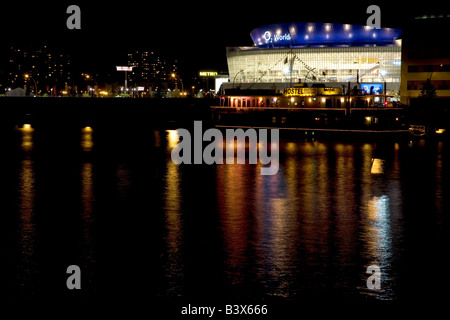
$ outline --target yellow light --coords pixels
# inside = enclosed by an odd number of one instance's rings
[[[385,160],[374,158],[372,160],[371,173],[374,174],[382,174],[384,171],[383,165],[384,161]]]
[[[322,102],[325,103],[325,98],[322,98]]]
[[[217,72],[209,71],[201,71],[203,72],[199,72],[199,75],[202,77],[212,77],[217,76]]]
[[[179,134],[177,130],[169,130],[165,131],[168,133],[168,145],[170,148],[174,148],[179,142]]]
[[[436,134],[442,134],[447,130],[443,129],[437,129],[436,132]]]
[[[341,103],[344,103],[344,98],[342,98],[340,99]]]
[[[286,149],[290,152],[294,152],[296,149],[296,144],[292,142],[288,142],[286,145]]]
[[[28,129],[32,129],[32,128],[31,124],[24,124],[23,127],[23,129],[30,130]]]
[[[82,129],[86,132],[92,132],[93,131],[92,127],[88,126],[87,126]]]
[[[27,74],[25,74],[24,77],[28,79],[29,75]]]
[[[369,122],[371,121],[371,117],[365,117],[365,120]]]

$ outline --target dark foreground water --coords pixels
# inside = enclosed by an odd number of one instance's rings
[[[333,305],[368,306],[372,311],[387,305],[412,310],[422,307],[438,311],[448,299],[449,179],[449,144],[445,142],[415,141],[377,143],[325,141],[306,141],[294,137],[280,139],[280,168],[277,175],[260,176],[260,165],[174,165],[169,152],[179,138],[175,130],[141,130],[138,136],[118,130],[110,135],[84,129],[74,135],[59,127],[44,133],[26,128],[14,131],[15,142],[4,143],[1,161],[0,247],[1,261],[1,289],[4,304],[19,302],[19,309],[25,309],[37,302],[49,312],[62,305],[69,314],[86,306],[98,306],[98,313],[137,312],[149,319],[171,319],[180,316],[184,306],[213,306],[224,311],[212,318],[225,317],[225,304],[267,305],[268,313],[276,318],[288,309],[291,319],[307,318],[303,310],[314,307],[319,315]],[[78,265],[81,270],[81,290],[69,290],[66,286],[68,265]],[[377,265],[381,272],[380,289],[367,289],[367,269],[369,265]],[[183,318],[205,319],[209,316],[191,316]],[[357,309],[344,309],[349,315]],[[253,315],[249,319],[265,318]]]

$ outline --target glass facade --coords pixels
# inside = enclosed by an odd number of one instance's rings
[[[247,47],[227,48],[227,59],[230,79],[234,84],[243,83],[295,83],[299,81],[310,83],[338,83],[343,84],[360,82],[361,83],[386,83],[387,93],[393,95],[399,93],[401,72],[401,46],[367,46],[353,47],[349,46],[335,47],[308,47],[286,48],[270,48],[264,49],[253,47]]]

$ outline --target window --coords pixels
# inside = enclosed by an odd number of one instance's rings
[[[408,73],[420,72],[419,71],[419,66],[415,65],[411,66],[408,66]]]

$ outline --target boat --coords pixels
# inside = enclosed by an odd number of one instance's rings
[[[248,89],[234,88],[224,90],[221,96],[219,105],[211,107],[216,127],[238,126],[243,127],[263,127],[310,132],[331,133],[341,132],[354,133],[371,133],[408,134],[408,127],[404,122],[406,115],[405,108],[395,103],[392,96],[354,88],[338,86],[329,86],[319,83],[308,84],[304,83],[297,83],[281,89],[275,87],[263,89]]]

